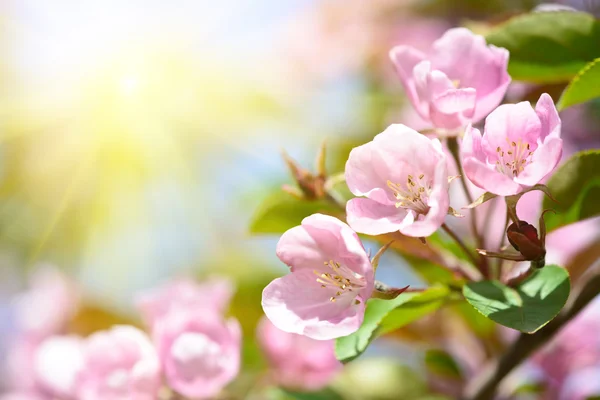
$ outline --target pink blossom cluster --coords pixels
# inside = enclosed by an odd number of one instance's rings
[[[215,398],[239,374],[242,331],[237,319],[225,316],[235,289],[232,282],[223,278],[213,278],[200,283],[184,277],[139,294],[136,299],[136,306],[148,331],[129,325],[118,325],[86,337],[70,334],[68,325],[79,307],[80,297],[76,285],[53,267],[44,267],[33,274],[28,290],[17,296],[11,307],[16,319],[16,330],[2,374],[7,377],[5,384],[9,392],[0,395],[1,400],[148,400],[180,398],[199,399]],[[313,390],[326,386],[342,367],[334,356],[333,341],[318,341],[279,330],[264,319],[256,329],[260,344],[270,366],[270,383],[298,390]]]
[[[511,196],[524,193],[544,180],[556,167],[562,155],[561,122],[552,98],[547,94],[542,94],[534,109],[528,102],[500,105],[511,81],[507,69],[509,51],[486,44],[484,38],[464,28],[449,29],[426,53],[409,46],[397,46],[390,51],[390,57],[411,103],[420,116],[435,128],[432,138],[401,124],[392,124],[370,142],[351,150],[345,169],[346,184],[355,197],[346,203],[346,223],[330,216],[315,214],[304,219],[300,225],[285,232],[278,243],[276,254],[290,269],[290,274],[274,280],[264,289],[262,303],[266,315],[278,329],[320,340],[327,340],[351,334],[361,327],[367,302],[374,290],[374,268],[357,234],[378,235],[396,232],[413,237],[426,238],[445,226],[447,215],[460,216],[450,204],[449,186],[454,177],[448,171],[454,166],[448,159],[449,152],[442,141],[458,139],[460,168],[471,184],[492,195]],[[473,125],[485,119],[482,131]]]
[[[8,385],[12,391],[0,398],[4,400],[15,399],[48,400],[56,398],[67,400],[115,400],[119,399],[154,400],[173,391],[191,399],[212,398],[238,375],[240,364],[241,329],[237,320],[224,316],[233,292],[232,284],[228,280],[216,279],[200,284],[188,279],[178,280],[139,296],[137,304],[149,333],[131,325],[118,325],[104,331],[96,332],[86,338],[67,334],[67,324],[76,310],[78,297],[74,285],[54,269],[44,269],[35,274],[28,291],[17,297],[14,308],[17,322],[16,340],[11,347],[7,365]]]
[[[584,400],[600,393],[600,338],[598,334],[600,330],[600,299],[596,299],[590,304],[547,345],[531,359],[530,365],[543,372],[543,383],[545,387],[544,400]]]

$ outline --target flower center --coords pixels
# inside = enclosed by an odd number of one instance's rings
[[[530,149],[530,144],[523,142],[520,138],[517,142],[511,141],[506,137],[507,145],[505,148],[498,146],[496,150],[497,154],[496,168],[497,170],[510,178],[517,177],[531,161],[531,157],[533,153]]]
[[[426,180],[424,174],[419,174],[418,179],[414,179],[412,175],[408,175],[406,185],[404,186],[392,182],[388,180],[387,185],[393,192],[394,197],[399,201],[394,205],[398,208],[402,207],[402,208],[414,210],[417,214],[425,214],[429,211],[428,198],[431,192],[431,188],[429,184]]]
[[[324,262],[324,265],[327,272],[315,270],[312,272],[319,277],[315,280],[320,284],[321,284],[321,288],[332,290],[336,293],[328,299],[333,303],[340,297],[349,294],[355,297],[360,289],[366,286],[366,283],[364,277],[348,268],[332,260]],[[356,304],[360,303],[359,299],[354,301]]]

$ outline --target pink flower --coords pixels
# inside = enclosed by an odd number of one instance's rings
[[[40,344],[40,340],[23,336],[10,341],[3,367],[3,374],[2,378],[5,382],[7,386],[14,390],[35,390],[36,384],[33,373],[35,355],[37,348]]]
[[[448,179],[446,157],[438,140],[432,140],[403,125],[396,124],[389,127],[370,142],[353,149],[346,164],[345,174],[348,187],[354,195],[367,197],[351,199],[346,206],[348,224],[357,232],[372,235],[398,231],[408,236],[423,237],[431,235],[442,225],[449,208]]]
[[[35,271],[29,280],[29,289],[16,297],[13,304],[15,311],[17,328],[20,335],[26,335],[31,338],[42,339],[48,336],[61,333],[78,308],[79,294],[74,284],[65,277],[66,276],[53,266],[43,266]]]
[[[38,386],[42,388],[45,392],[62,399],[70,399],[75,397],[75,380],[77,375],[83,366],[83,341],[79,337],[73,336],[54,336],[43,341],[37,349],[35,355],[33,372]]]
[[[600,394],[600,369],[600,365],[577,370],[572,373],[566,380],[561,389],[559,399],[562,400],[583,400],[595,398]]]
[[[31,392],[8,392],[10,393],[0,394],[0,400],[50,400],[48,398],[36,393]]]
[[[532,362],[543,370],[550,385],[555,388],[562,386],[569,375],[590,367],[600,366],[600,337],[598,333],[600,329],[600,297],[593,301],[567,325],[545,346],[532,357]]]
[[[84,346],[84,366],[77,378],[75,386],[78,400],[155,400],[161,383],[160,368],[158,357],[146,334],[136,328],[129,326],[115,326],[111,330],[98,332],[89,337]]]
[[[273,325],[266,317],[260,321],[258,328],[258,336],[261,347],[271,367],[272,374],[278,385],[292,389],[309,390],[317,390],[327,385],[343,365],[336,358],[334,352],[335,341],[331,340],[316,340],[297,334],[284,332]]]
[[[169,387],[187,397],[198,399],[212,398],[238,375],[240,364],[241,330],[238,322],[234,319],[223,321],[221,316],[211,312],[189,310],[171,313],[157,322],[153,334],[154,339]]]
[[[493,46],[487,46],[484,37],[475,35],[465,28],[455,28],[447,31],[441,38],[434,42],[432,50],[428,55],[410,46],[397,46],[390,51],[390,57],[395,66],[410,101],[423,118],[430,121],[435,127],[447,130],[456,130],[471,122],[477,122],[482,119],[502,101],[511,79],[507,72],[507,67],[509,54],[507,50]]]
[[[554,169],[560,160],[562,152],[562,139],[560,138],[561,122],[551,97],[547,94],[542,94],[534,110],[528,102],[513,104],[501,105],[487,117],[483,137],[477,129],[468,126],[462,145],[463,168],[468,178],[477,186],[489,192],[503,196],[513,195],[539,183]]]
[[[158,288],[142,293],[136,300],[137,306],[147,324],[151,327],[156,320],[173,310],[188,309],[196,309],[200,308],[211,309],[219,313],[223,313],[228,306],[234,291],[232,282],[226,279],[218,278],[214,278],[200,284],[191,279],[182,279],[176,280]]]
[[[335,218],[320,214],[314,214],[304,219],[301,225],[288,230],[280,238],[276,251],[279,258],[291,268],[291,273],[283,277],[275,279],[263,289],[262,304],[264,312],[276,327],[286,332],[301,334],[319,340],[326,340],[347,335],[357,330],[363,321],[366,300],[370,298],[374,284],[374,271],[366,252],[356,233],[347,225]]]

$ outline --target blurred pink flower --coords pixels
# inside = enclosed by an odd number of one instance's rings
[[[155,400],[161,384],[160,366],[157,354],[146,334],[136,328],[129,326],[115,326],[110,330],[95,333],[89,337],[84,345],[84,367],[78,375],[75,386],[78,400],[121,400],[125,399],[146,400]]]
[[[562,143],[560,136],[561,122],[551,97],[547,94],[542,94],[534,110],[528,102],[501,105],[486,118],[484,135],[470,125],[467,129],[462,145],[462,157],[465,174],[475,185],[489,192],[503,196],[513,195],[539,183],[553,170],[561,159]]]
[[[26,335],[31,338],[42,339],[48,336],[61,333],[77,310],[79,303],[79,293],[74,283],[55,267],[48,265],[44,265],[35,271],[30,277],[28,290],[20,294],[15,298],[13,303],[15,314],[17,329],[20,335]]]
[[[52,400],[48,398],[36,393],[31,392],[10,392],[8,393],[0,394],[0,400]]]
[[[548,399],[557,399],[558,394],[562,393],[560,399],[581,399],[586,398],[574,396],[577,390],[582,389],[587,392],[586,387],[580,386],[583,382],[577,377],[580,372],[588,370],[597,372],[600,365],[600,337],[598,333],[600,329],[600,297],[591,303],[552,339],[550,343],[537,352],[531,359],[530,363],[543,371],[547,387]],[[599,386],[592,387],[585,385],[590,390],[598,388]],[[568,393],[574,397],[563,397]]]
[[[600,394],[600,363],[595,366],[574,371],[567,378],[564,383],[560,392],[559,400],[584,400],[594,398]]]
[[[195,310],[187,310],[172,313],[157,321],[153,334],[154,339],[169,387],[187,397],[198,399],[212,398],[237,376],[240,366],[241,331],[238,320],[232,319],[224,321],[221,316],[215,313]]]
[[[406,6],[409,1],[399,0],[322,0],[307,3],[305,7],[298,8],[282,26],[278,46],[282,55],[275,61],[283,62],[285,67],[295,74],[290,81],[306,85],[307,79],[315,79],[320,83],[357,73],[368,63],[385,51],[382,47],[388,44],[390,38],[398,25],[396,16],[405,15],[407,11],[398,12],[400,7]]]
[[[290,229],[282,235],[277,246],[277,255],[291,270],[290,274],[274,280],[263,290],[262,303],[264,312],[274,325],[285,332],[302,334],[317,340],[325,340],[348,335],[359,328],[363,320],[366,300],[371,296],[374,284],[374,271],[368,256],[357,234],[346,224],[333,217],[320,214],[313,214],[302,221],[301,225]]]
[[[33,372],[35,355],[37,348],[40,344],[40,340],[36,338],[31,338],[27,336],[22,336],[10,341],[9,346],[3,368],[3,372],[6,385],[14,390],[34,390],[36,386]]]
[[[307,390],[317,390],[327,385],[343,365],[336,359],[334,352],[335,342],[331,340],[316,340],[297,334],[284,332],[273,325],[267,318],[263,317],[258,326],[258,337],[262,349],[270,365],[273,377],[278,385],[292,389]]]
[[[71,399],[75,397],[75,383],[76,377],[83,366],[83,340],[76,336],[56,336],[48,338],[37,347],[34,362],[34,366],[33,371],[37,385],[46,393],[61,399]]]
[[[402,83],[412,104],[423,118],[430,121],[435,127],[450,131],[455,131],[471,122],[478,122],[491,112],[503,99],[511,79],[507,71],[507,67],[509,54],[507,50],[486,44],[485,40],[481,35],[476,35],[464,28],[454,28],[449,30],[439,39],[433,43],[432,52],[426,54],[412,47],[403,45],[395,47],[390,51],[390,57],[395,66]]]
[[[179,279],[157,288],[143,293],[136,298],[136,304],[148,326],[152,326],[160,318],[164,316],[171,311],[184,309],[189,310],[200,309],[212,309],[218,313],[222,313],[226,310],[228,306],[234,291],[233,283],[230,280],[222,278],[213,278],[201,283],[198,283],[192,279]]]
[[[425,237],[435,232],[443,223],[449,209],[448,178],[446,158],[440,143],[437,139],[432,140],[401,124],[394,124],[378,135],[371,142],[353,149],[346,164],[345,174],[348,187],[354,195],[367,197],[351,199],[346,206],[348,224],[357,232],[374,235],[398,231],[408,236]]]

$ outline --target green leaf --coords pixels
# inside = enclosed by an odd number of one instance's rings
[[[565,304],[569,295],[570,287],[569,275],[565,269],[555,265],[549,265],[536,271],[519,286],[515,290],[497,281],[489,281],[471,282],[463,287],[463,294],[469,303],[485,316],[502,325],[527,333],[534,333],[555,317]]]
[[[508,49],[510,54],[508,69],[513,79],[540,83],[545,82],[562,82],[570,80],[587,64],[600,56],[600,22],[588,13],[564,11],[566,12],[535,12],[514,17],[496,28],[486,38],[488,43]]]
[[[299,392],[286,389],[282,388],[271,388],[268,394],[269,400],[342,400],[342,396],[340,394],[329,388],[326,388],[322,390],[313,392]]]
[[[315,213],[322,213],[330,215],[338,215],[342,213],[337,207],[325,201],[311,201],[298,199],[283,191],[279,191],[274,193],[265,200],[255,213],[251,220],[250,227],[250,232],[254,234],[277,234],[282,233],[293,227],[299,225],[304,218]]]
[[[545,197],[543,203],[543,209],[554,209],[557,214],[547,213],[545,217],[547,232],[569,224],[600,215],[600,203],[598,199],[600,195],[600,150],[590,150],[575,154],[552,175],[547,184],[550,191],[558,203],[556,203]]]
[[[436,375],[454,379],[462,379],[462,373],[459,366],[451,355],[445,351],[438,349],[431,349],[426,352],[425,357],[425,364],[429,371]]]
[[[377,299],[373,298],[368,300],[363,323],[359,330],[350,335],[336,339],[336,357],[343,362],[351,361],[363,353],[371,342],[380,335],[390,332],[418,319],[425,315],[434,311],[442,305],[450,291],[445,287],[432,287],[423,292],[414,292],[404,293],[392,300]]]
[[[597,58],[585,66],[579,71],[563,92],[557,106],[559,110],[594,99],[595,98],[600,97],[600,58]]]

